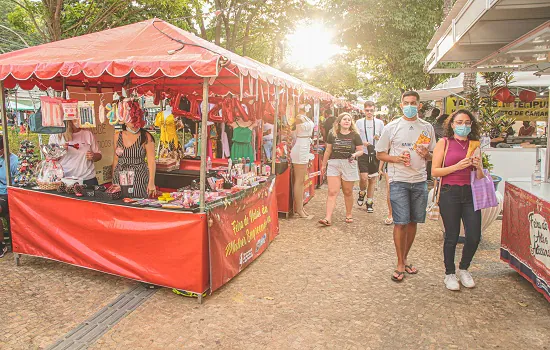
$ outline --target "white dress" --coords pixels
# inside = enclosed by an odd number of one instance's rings
[[[310,153],[311,140],[311,136],[314,129],[314,122],[306,116],[300,115],[297,117],[300,118],[304,121],[300,124],[296,124],[296,136],[297,136],[295,145],[292,148],[290,154],[292,164],[307,164],[313,158],[313,154]]]

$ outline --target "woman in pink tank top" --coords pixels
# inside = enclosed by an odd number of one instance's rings
[[[484,177],[480,156],[468,155],[470,141],[479,141],[479,125],[476,119],[469,111],[463,109],[455,112],[446,120],[444,129],[446,137],[438,141],[433,155],[432,176],[441,178],[441,187],[439,201],[440,214],[444,224],[445,230],[444,249],[445,276],[444,283],[449,290],[460,290],[459,280],[464,287],[471,288],[476,286],[468,269],[479,244],[481,233],[481,211],[474,210],[470,176],[473,170],[478,178]],[[462,222],[464,223],[466,235],[466,242],[463,250],[458,272],[456,272],[455,261],[455,253]]]

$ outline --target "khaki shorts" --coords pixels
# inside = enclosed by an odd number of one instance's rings
[[[336,176],[341,177],[343,181],[349,181],[354,182],[359,180],[359,175],[358,162],[355,160],[351,162],[347,159],[329,159],[327,167],[327,176]]]

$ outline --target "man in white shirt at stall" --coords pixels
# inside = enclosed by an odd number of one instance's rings
[[[363,149],[364,153],[358,159],[358,163],[360,175],[360,189],[357,202],[360,207],[365,203],[365,196],[366,198],[367,213],[373,213],[374,194],[377,178],[378,178],[379,162],[376,156],[375,146],[383,132],[384,126],[384,122],[374,117],[374,113],[376,109],[374,101],[365,101],[364,108],[365,117],[357,120],[356,123],[363,145]]]

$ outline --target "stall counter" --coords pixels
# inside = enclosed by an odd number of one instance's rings
[[[543,183],[539,186],[532,186],[530,181],[512,181],[505,184],[505,189],[500,257],[525,278],[532,283],[535,289],[544,295],[546,299],[550,302],[550,232],[548,224],[550,220],[550,183]]]

